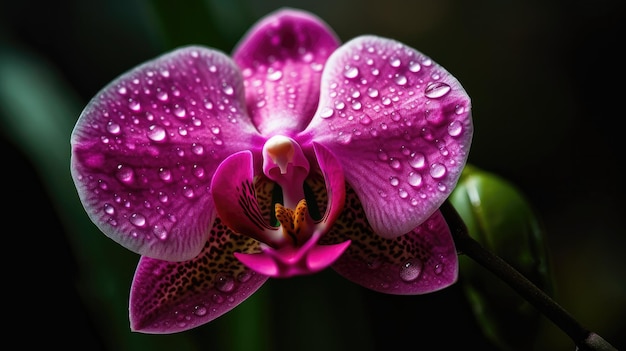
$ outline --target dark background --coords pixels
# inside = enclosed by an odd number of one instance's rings
[[[57,123],[68,135],[82,108],[103,86],[123,72],[174,47],[194,42],[229,52],[250,25],[269,12],[286,5],[312,11],[326,21],[344,41],[361,34],[375,34],[400,40],[432,57],[460,80],[472,98],[475,133],[469,163],[500,175],[517,185],[536,209],[545,225],[556,288],[556,300],[581,322],[620,349],[626,347],[624,323],[626,319],[626,231],[624,227],[623,124],[626,114],[624,79],[624,4],[620,0],[542,1],[451,0],[435,1],[368,0],[330,1],[182,1],[178,2],[158,1],[50,1],[3,1],[0,7],[0,48],[6,53],[20,53],[49,69],[62,84],[72,114]],[[69,159],[57,161],[59,172],[50,172],[50,165],[23,144],[5,121],[20,121],[20,114],[6,106],[14,100],[0,101],[4,121],[2,147],[4,193],[5,279],[2,290],[12,292],[5,315],[10,329],[24,331],[18,342],[33,343],[40,337],[50,345],[81,346],[91,349],[142,349],[147,337],[126,345],[126,336],[110,335],[109,319],[126,313],[126,306],[113,301],[118,291],[126,294],[137,258],[109,242],[90,225],[71,191],[60,198],[54,177],[68,177]],[[406,342],[420,349],[461,344],[489,350],[472,319],[458,287],[410,300],[360,291],[327,271],[318,277],[272,282],[262,295],[273,304],[260,308],[272,318],[251,328],[280,330],[268,340],[276,349],[287,348],[295,330],[306,336],[310,349],[325,339],[310,334],[321,333],[337,345],[366,343],[375,349],[391,349]],[[334,318],[331,331],[319,331],[305,322],[299,327],[284,319],[307,318],[294,312],[305,298],[324,301]],[[567,338],[549,322],[543,320],[536,350],[575,350]],[[190,332],[183,345],[191,349],[204,345],[221,345],[202,333],[228,332],[231,319]],[[364,331],[347,316],[337,316],[355,291],[368,310],[364,314],[370,329]],[[119,278],[109,292],[107,282],[91,284],[91,258],[99,262],[100,254],[111,261],[92,275]],[[180,342],[181,338],[173,340],[157,337],[159,346]],[[5,73],[0,77],[6,89],[12,87]],[[95,237],[91,239],[76,239],[76,235]]]

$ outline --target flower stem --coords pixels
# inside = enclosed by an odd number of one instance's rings
[[[597,334],[590,331],[584,327],[571,315],[548,295],[500,257],[485,248],[470,236],[466,226],[459,214],[450,202],[446,201],[440,208],[450,228],[458,251],[474,260],[505,282],[571,338],[577,347],[577,351],[616,351],[618,350]]]

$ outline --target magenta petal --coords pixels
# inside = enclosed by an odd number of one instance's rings
[[[253,240],[227,232],[220,234],[214,232],[215,238],[212,245],[208,243],[198,257],[186,262],[170,262],[142,257],[135,273],[131,290],[129,310],[130,314],[131,330],[139,332],[153,334],[162,334],[179,332],[191,329],[211,321],[236,307],[261,287],[268,277],[249,270],[233,256],[234,249],[246,249],[256,245]],[[223,246],[226,241],[229,245]]]
[[[339,258],[350,244],[349,240],[336,244],[322,245],[318,245],[316,241],[320,238],[319,233],[308,241],[301,247],[295,247],[287,246],[276,249],[265,246],[262,252],[250,254],[242,253],[235,253],[235,255],[241,262],[254,271],[258,273],[272,277],[279,277],[283,278],[301,275],[311,274],[327,268]]]
[[[282,236],[277,227],[270,226],[267,219],[263,217],[256,196],[254,184],[253,156],[250,151],[241,151],[230,156],[221,163],[212,180],[211,186],[217,211],[223,223],[234,231],[271,245],[281,240]]]
[[[234,152],[253,146],[258,135],[245,111],[242,77],[234,62],[221,52],[200,47],[186,47],[169,53],[143,64],[124,74],[109,84],[90,101],[79,118],[71,136],[71,172],[81,200],[90,218],[106,235],[127,248],[142,255],[167,260],[187,260],[198,254],[204,245],[215,216],[215,211],[209,188],[211,178],[220,161]]]
[[[326,233],[334,223],[337,218],[341,213],[344,207],[346,193],[345,188],[345,181],[343,173],[343,169],[335,156],[323,146],[316,143],[313,143],[314,149],[317,160],[324,177],[328,200],[325,213],[320,221],[318,225],[322,235]]]
[[[363,36],[352,40],[341,47],[329,58],[322,79],[320,104],[315,116],[302,135],[312,136],[314,140],[328,148],[344,166],[345,178],[358,194],[370,224],[376,233],[387,238],[392,238],[410,231],[432,215],[454,188],[467,159],[473,132],[470,99],[459,82],[443,68],[421,53],[396,41],[373,36]]]
[[[279,131],[300,131],[307,125],[314,113],[318,102],[321,72],[327,58],[339,45],[339,40],[329,26],[320,19],[309,13],[291,9],[282,9],[263,18],[250,30],[234,50],[233,58],[242,69],[245,81],[247,106],[256,126],[263,135],[272,135]]]
[[[430,293],[447,287],[456,282],[458,275],[458,257],[450,231],[441,213],[437,210],[426,222],[405,235],[392,239],[386,239],[373,235],[368,236],[368,240],[354,241],[348,249],[337,261],[332,268],[347,279],[365,287],[376,291],[390,294],[409,295]],[[364,238],[362,233],[359,238]]]

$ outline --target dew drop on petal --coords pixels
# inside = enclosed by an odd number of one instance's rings
[[[418,62],[412,61],[409,64],[409,70],[414,73],[419,72],[421,70],[421,66]]]
[[[183,192],[182,192],[185,197],[190,199],[194,197],[195,195],[193,189],[188,186],[184,186],[183,188]]]
[[[142,227],[146,225],[146,220],[145,216],[142,215],[137,213],[133,213],[130,217],[129,219],[132,224],[138,227]]]
[[[234,94],[234,88],[231,86],[227,84],[223,84],[222,88],[222,92],[223,90],[224,94],[229,95],[229,96]]]
[[[163,168],[159,169],[159,178],[165,181],[169,181],[172,179],[172,175],[170,170],[166,168]]]
[[[425,96],[432,99],[440,98],[444,96],[450,92],[451,91],[451,87],[447,84],[442,82],[434,82],[429,84],[428,84],[426,88],[425,89]]]
[[[107,124],[106,128],[109,133],[114,134],[119,134],[121,130],[120,125],[112,121],[111,121]]]
[[[134,171],[129,167],[121,165],[118,165],[116,174],[117,178],[118,179],[122,182],[127,184],[132,182],[134,179]]]
[[[200,317],[206,315],[208,311],[206,307],[203,305],[198,305],[194,307],[193,314]]]
[[[232,292],[235,286],[235,282],[234,280],[231,276],[223,275],[218,275],[216,278],[215,282],[215,286],[219,291],[226,292]]]
[[[437,179],[441,178],[446,174],[447,170],[445,166],[443,164],[439,163],[435,163],[431,165],[430,172],[431,177]]]
[[[419,277],[421,273],[423,268],[423,264],[421,260],[417,258],[413,258],[408,260],[401,266],[400,271],[400,277],[403,281],[408,282],[414,281]]]
[[[109,215],[113,215],[115,213],[115,209],[113,205],[106,203],[104,206],[104,212]]]
[[[411,154],[408,162],[411,167],[417,169],[424,167],[426,158],[425,159],[425,155],[419,152],[415,152]]]
[[[415,172],[410,172],[408,176],[408,183],[412,186],[416,187],[421,185],[422,181],[422,177],[419,173]]]
[[[334,111],[332,108],[328,107],[324,107],[320,112],[320,117],[325,118],[329,118],[333,115]]]
[[[461,122],[457,121],[452,121],[448,126],[448,132],[450,136],[457,136],[461,134],[462,130],[462,126]]]
[[[344,74],[345,77],[348,78],[352,79],[357,77],[359,73],[358,67],[350,66],[349,65],[345,67]]]
[[[164,140],[166,136],[166,132],[164,128],[160,126],[156,125],[153,125],[149,127],[148,136],[149,139],[155,141],[162,141]]]
[[[192,152],[196,155],[202,155],[204,152],[204,148],[202,145],[194,143],[191,148]]]
[[[404,75],[398,74],[397,73],[394,77],[394,80],[396,84],[402,86],[407,84],[407,79]]]
[[[398,186],[399,184],[399,180],[398,178],[394,176],[395,177],[390,177],[389,181],[392,186]]]
[[[270,81],[277,81],[281,79],[283,75],[282,71],[280,70],[275,70],[270,68],[267,73],[267,79]]]
[[[367,91],[367,95],[372,98],[374,98],[378,97],[379,93],[378,89],[370,87]]]

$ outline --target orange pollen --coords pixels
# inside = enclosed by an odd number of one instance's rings
[[[307,239],[302,237],[308,234],[307,218],[308,210],[306,200],[302,199],[298,203],[295,210],[289,209],[278,203],[275,204],[275,210],[276,218],[280,223],[283,231],[283,235],[291,239],[294,245],[298,245],[299,239]]]

